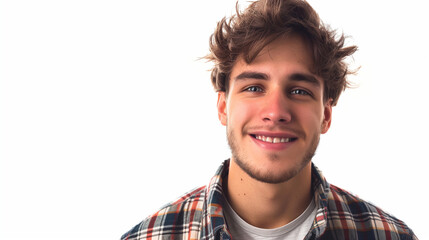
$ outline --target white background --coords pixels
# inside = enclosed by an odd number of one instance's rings
[[[206,184],[222,161],[230,156],[224,129],[217,120],[216,97],[209,80],[210,64],[198,59],[208,53],[208,39],[219,19],[234,12],[235,0],[158,1],[78,0],[49,1],[11,0],[0,2],[0,239],[116,239],[156,209],[192,188]],[[406,222],[421,239],[429,239],[424,220],[428,217],[427,194],[427,137],[429,133],[428,95],[429,37],[427,27],[429,20],[425,1],[389,1],[314,0],[310,2],[325,22],[351,36],[348,42],[360,46],[352,65],[361,67],[359,74],[351,78],[359,87],[345,91],[335,109],[331,129],[323,138],[314,161],[323,172],[329,181],[372,202]]]

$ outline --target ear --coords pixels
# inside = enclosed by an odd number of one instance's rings
[[[218,110],[218,117],[222,125],[226,126],[227,119],[226,108],[226,99],[225,92],[221,91],[219,91],[218,94],[217,108]]]
[[[324,109],[324,113],[323,120],[322,124],[321,133],[324,134],[329,130],[331,124],[332,116],[332,105],[333,99],[329,99],[325,104]]]

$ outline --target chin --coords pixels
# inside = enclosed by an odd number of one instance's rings
[[[301,172],[303,168],[307,165],[309,161],[307,161],[291,164],[290,168],[283,165],[288,164],[277,159],[277,162],[274,162],[272,158],[265,161],[265,163],[255,164],[250,164],[244,161],[238,157],[234,156],[234,160],[239,167],[252,178],[258,181],[266,183],[275,184],[286,182],[293,178]]]

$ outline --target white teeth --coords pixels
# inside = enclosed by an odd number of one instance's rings
[[[255,135],[256,139],[261,140],[265,142],[274,143],[284,143],[289,142],[292,140],[289,138],[273,137],[268,137],[259,135]]]

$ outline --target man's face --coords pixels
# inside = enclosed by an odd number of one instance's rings
[[[228,94],[220,92],[218,98],[218,112],[221,123],[227,127],[228,140],[232,153],[232,160],[244,171],[252,177],[262,182],[275,183],[283,182],[292,178],[308,165],[316,150],[321,133],[326,133],[330,127],[332,109],[330,100],[326,102],[323,101],[323,80],[310,72],[312,64],[310,50],[301,37],[297,36],[289,36],[289,37],[277,40],[265,47],[252,63],[247,64],[242,57],[238,58],[231,71]]]

